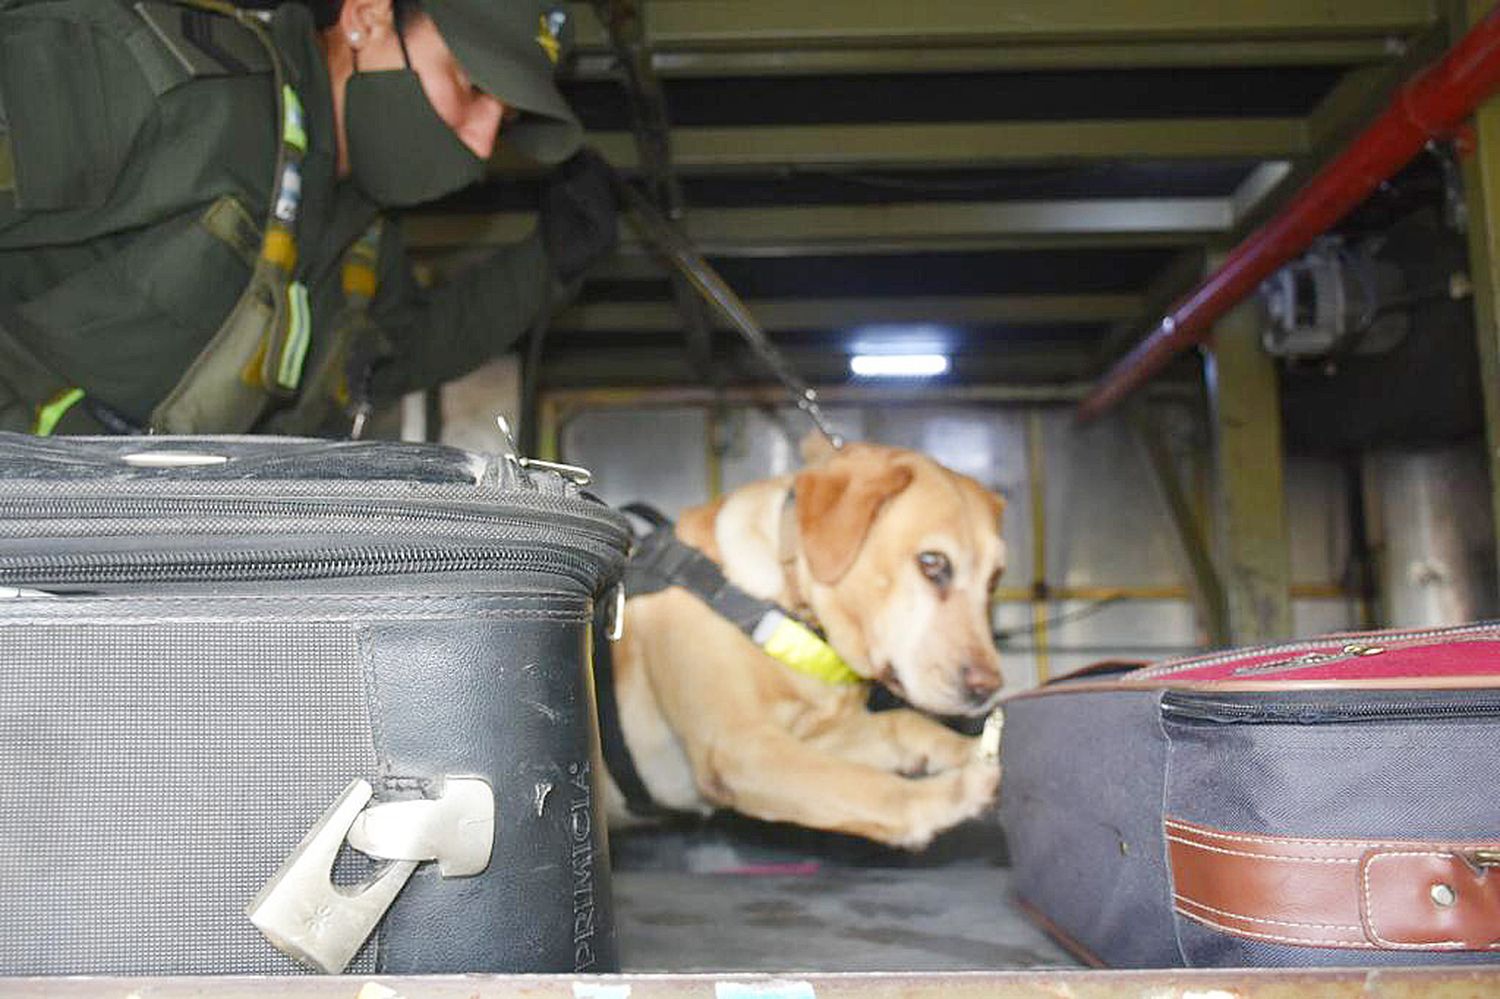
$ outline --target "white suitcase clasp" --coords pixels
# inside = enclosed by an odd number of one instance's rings
[[[436,861],[444,878],[479,874],[488,866],[494,838],[494,797],[489,784],[481,778],[449,777],[442,780],[438,797],[380,803],[366,810],[374,791],[367,781],[356,779],[350,783],[246,908],[248,917],[274,947],[296,960],[327,975],[341,973],[379,923],[420,862]],[[346,838],[353,848],[388,863],[372,880],[348,888],[332,883],[333,864]]]

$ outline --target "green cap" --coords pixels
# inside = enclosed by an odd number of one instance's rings
[[[499,141],[546,165],[555,164],[568,158],[580,147],[584,130],[553,82],[555,69],[571,40],[571,22],[563,3],[534,0],[425,0],[422,5],[467,74],[478,87],[521,112],[520,117],[502,127]]]

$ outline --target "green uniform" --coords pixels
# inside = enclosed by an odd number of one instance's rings
[[[246,287],[272,200],[282,130],[269,58],[256,59],[253,34],[224,17],[192,14],[165,3],[136,5],[124,0],[0,0],[0,429],[28,430],[59,386],[75,387],[142,427],[215,335]],[[547,309],[553,283],[547,256],[537,237],[510,247],[442,287],[424,291],[413,279],[397,224],[385,224],[378,243],[377,290],[367,311],[391,360],[375,369],[374,397],[385,398],[462,374],[514,342]],[[350,248],[369,231],[380,210],[352,184],[336,179],[335,129],[329,80],[307,9],[293,3],[277,10],[267,29],[305,114],[294,278],[306,287],[312,334],[300,391],[306,396],[350,312],[343,265]],[[311,433],[331,417],[332,403],[295,398],[276,402],[281,412],[257,419],[256,429]],[[91,432],[99,429],[86,406],[67,407],[56,432]],[[18,350],[47,370],[49,384],[37,384],[36,364],[15,361]],[[171,24],[183,37],[162,36],[161,24]],[[240,429],[199,425],[196,433]]]

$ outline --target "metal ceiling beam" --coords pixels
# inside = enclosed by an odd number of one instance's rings
[[[1473,121],[1472,152],[1463,160],[1462,173],[1468,223],[1469,268],[1474,288],[1473,303],[1481,382],[1483,390],[1487,446],[1492,485],[1490,504],[1496,537],[1500,537],[1500,98],[1493,98],[1480,107]],[[1453,0],[1453,29],[1456,35],[1484,16],[1488,5],[1477,0]]]
[[[1102,337],[1097,350],[1097,358],[1102,370],[1118,358],[1128,345],[1138,340],[1152,329],[1167,310],[1204,275],[1207,252],[1202,246],[1181,251],[1154,276],[1142,294],[1143,311],[1126,322],[1118,323]]]
[[[776,299],[747,302],[765,329],[776,331],[836,329],[872,323],[1017,324],[1075,324],[1115,322],[1135,316],[1143,310],[1141,297],[1130,294],[1094,294],[1081,294],[887,297],[883,298]],[[595,332],[660,332],[678,329],[681,321],[671,302],[596,302],[576,304],[555,316],[554,328],[560,331]]]
[[[1447,45],[1447,35],[1442,27],[1427,31],[1407,44],[1400,58],[1385,64],[1361,67],[1346,73],[1317,104],[1307,119],[1308,152],[1272,186],[1239,213],[1234,235],[1237,240],[1246,236],[1292,198],[1323,164],[1330,160],[1386,107],[1392,94],[1401,83],[1443,52]]]
[[[682,222],[687,233],[706,254],[717,256],[763,256],[857,254],[953,249],[1044,246],[1070,240],[1073,245],[1178,245],[1199,242],[1227,231],[1234,222],[1233,204],[1227,198],[1137,198],[986,202],[929,202],[877,205],[811,205],[696,209]],[[403,223],[408,245],[416,251],[505,244],[523,239],[534,227],[534,214],[517,212],[477,215],[427,213],[408,216]],[[624,251],[639,253],[646,250],[629,230],[622,232]]]
[[[557,352],[548,356],[544,369],[546,385],[556,388],[568,386],[677,385],[692,383],[696,378],[683,351],[669,348],[633,348],[625,347],[568,349],[561,343]],[[1087,348],[1016,346],[1001,350],[962,353],[956,358],[952,380],[991,384],[1073,382],[1085,372],[1091,355]],[[802,347],[782,350],[788,362],[803,377],[818,384],[835,384],[849,381],[848,354],[836,349]],[[764,382],[764,366],[741,348],[731,364],[747,382]]]
[[[688,127],[673,128],[673,161],[678,173],[795,168],[951,168],[1024,163],[1143,159],[1284,159],[1299,156],[1309,150],[1304,120],[1294,117],[1266,118],[1196,118],[1060,121],[1009,121],[968,123],[830,124],[786,126]],[[633,171],[639,168],[633,137],[626,132],[594,133],[588,138],[616,168]],[[502,146],[492,163],[500,172],[533,172],[536,168]]]
[[[1270,196],[1293,170],[1293,164],[1284,160],[1275,160],[1260,164],[1239,184],[1229,199],[1231,213],[1236,221],[1252,213],[1266,198]]]
[[[1069,70],[1282,66],[1341,66],[1384,62],[1399,54],[1401,39],[1385,36],[1347,39],[1279,40],[1199,40],[1184,42],[1091,43],[986,45],[935,48],[928,46],[806,49],[771,48],[750,51],[680,50],[654,53],[652,65],[659,77],[673,79],[722,77],[1003,72]],[[612,78],[615,62],[612,55],[590,51],[581,54],[572,68],[574,78],[588,80]]]
[[[606,24],[609,40],[615,54],[631,111],[637,156],[643,167],[647,201],[670,219],[680,222],[685,215],[685,200],[672,164],[670,129],[665,93],[654,70],[652,50],[645,29],[643,0],[592,0],[589,9]],[[701,379],[715,385],[720,379],[711,356],[712,338],[708,307],[684,274],[674,270],[669,277],[688,351]]]
[[[819,400],[830,405],[902,405],[959,404],[1028,405],[1076,403],[1087,395],[1093,384],[1086,381],[1044,385],[951,385],[918,380],[907,384],[866,382],[818,386]],[[721,395],[697,385],[682,385],[665,388],[614,387],[547,392],[547,402],[566,410],[600,408],[704,407],[724,402],[734,405],[785,407],[788,403],[784,386],[763,384],[744,384],[725,389]],[[1180,392],[1162,393],[1170,399],[1192,398]]]
[[[1095,418],[1159,372],[1173,357],[1212,338],[1212,324],[1256,289],[1257,285],[1345,217],[1387,179],[1411,162],[1432,142],[1452,136],[1480,104],[1500,90],[1500,9],[1493,9],[1438,60],[1400,86],[1383,111],[1353,141],[1314,175],[1276,215],[1230,251],[1222,264],[1167,315],[1155,330],[1101,380],[1095,395],[1078,408],[1081,421]]]
[[[906,0],[757,0],[654,0],[648,26],[653,45],[659,49],[704,48],[743,50],[750,48],[978,44],[1146,40],[1354,38],[1405,34],[1431,26],[1437,18],[1432,0],[1262,0],[1202,0],[1188,5],[1176,0],[1127,0],[1104,4],[1094,0],[934,0],[916,4]],[[586,4],[575,4],[579,45],[603,49],[606,36]]]
[[[1106,232],[1073,235],[1042,232],[959,238],[955,237],[914,238],[900,237],[829,241],[804,241],[789,232],[785,242],[751,243],[714,243],[701,247],[709,256],[749,259],[766,258],[893,255],[937,253],[1036,250],[1174,248],[1205,243],[1209,237],[1187,231],[1137,234]],[[641,244],[632,241],[621,245],[622,252],[601,265],[595,276],[603,278],[610,274],[624,281],[642,272],[647,263],[654,259]]]

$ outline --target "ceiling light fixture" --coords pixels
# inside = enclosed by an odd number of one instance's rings
[[[855,354],[850,359],[850,370],[855,376],[877,378],[910,378],[933,377],[947,373],[950,368],[950,358],[942,354],[923,353],[919,354]]]

